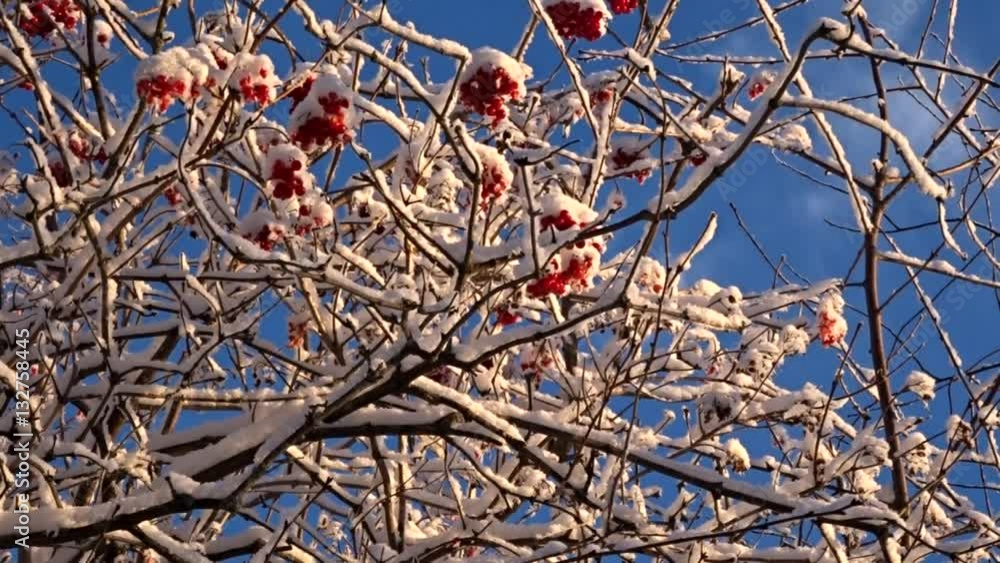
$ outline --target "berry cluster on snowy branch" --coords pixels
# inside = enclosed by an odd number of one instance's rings
[[[990,510],[999,476],[996,350],[970,359],[939,310],[948,286],[1000,292],[1000,260],[988,191],[999,176],[995,66],[982,71],[962,64],[950,7],[936,5],[918,50],[906,51],[853,0],[787,39],[781,21],[803,21],[807,2],[757,3],[730,29],[699,35],[676,23],[688,3],[675,0],[524,0],[501,10],[525,28],[512,49],[470,48],[394,18],[386,2],[225,1],[211,13],[192,1],[20,0],[0,7],[0,107],[25,139],[0,155],[0,342],[1,548],[16,548],[14,498],[26,492],[32,507],[32,561],[207,561],[249,556],[255,561],[581,561],[607,556],[658,561],[907,562],[942,557],[971,562],[997,559],[1000,531]],[[738,209],[705,211],[703,203],[753,150],[811,190],[833,190],[854,223],[828,227],[851,241],[843,271],[813,280],[760,244]],[[729,284],[694,276],[702,259],[718,245],[742,245],[774,282]],[[10,450],[20,440],[13,405],[23,380],[30,386],[31,484],[15,485]],[[844,96],[810,84],[811,68],[861,65],[869,82]],[[769,39],[754,56],[705,54],[707,43],[754,32]],[[927,139],[909,138],[902,102],[923,109],[936,128]],[[30,333],[30,371],[15,370],[17,339]],[[874,141],[871,154],[845,138],[858,132]]]

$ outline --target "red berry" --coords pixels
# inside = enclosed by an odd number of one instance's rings
[[[22,15],[19,24],[20,29],[30,36],[47,36],[53,33],[60,25],[67,30],[75,29],[80,16],[79,8],[75,0],[35,0],[26,7],[31,16]]]
[[[561,272],[554,272],[545,275],[534,282],[530,283],[527,287],[528,294],[535,298],[543,298],[550,294],[560,296],[566,293],[566,279]]]
[[[502,172],[496,168],[489,168],[484,171],[482,178],[481,203],[481,208],[485,210],[489,204],[489,200],[501,197],[508,187],[506,180]]]
[[[59,187],[69,187],[73,182],[72,176],[61,160],[57,159],[52,161],[48,164],[53,177]]]
[[[567,210],[561,210],[559,214],[555,216],[544,216],[541,220],[541,227],[543,230],[553,226],[558,231],[565,231],[577,225],[577,223]]]
[[[628,168],[643,157],[642,151],[630,151],[619,146],[612,155],[612,161],[616,169],[623,169]],[[627,172],[624,176],[636,179],[641,184],[651,175],[651,169],[646,168],[644,169]]]
[[[316,76],[309,75],[302,84],[288,92],[288,96],[292,101],[292,109],[294,110],[309,94],[313,85],[316,80]]]
[[[349,143],[352,137],[347,120],[347,112],[351,102],[331,92],[319,98],[319,102],[324,111],[324,115],[310,115],[304,122],[300,124],[292,134],[292,140],[297,144],[307,150],[314,146],[322,146],[330,143],[337,145]]]
[[[605,88],[591,94],[590,97],[591,107],[595,108],[606,103],[608,103],[612,100],[613,94],[612,90]]]
[[[504,307],[497,310],[497,323],[501,326],[507,326],[515,324],[521,320],[520,315],[511,311],[508,308]]]
[[[137,84],[138,95],[148,104],[155,107],[161,112],[165,112],[175,100],[184,97],[189,88],[183,80],[170,78],[163,75],[157,75],[152,78],[141,79]],[[191,89],[192,96],[197,94],[197,85],[192,82]]]
[[[519,83],[515,81],[505,69],[491,66],[485,66],[478,69],[476,73],[471,78],[460,85],[460,97],[463,104],[475,112],[492,118],[492,125],[496,126],[507,116],[506,101],[519,99]]]
[[[629,13],[638,7],[638,0],[610,0],[611,8],[614,14],[620,15]]]
[[[273,194],[277,199],[289,199],[294,195],[302,196],[305,195],[305,184],[303,179],[295,174],[302,170],[303,166],[301,162],[297,160],[289,161],[276,161],[273,165],[271,174],[269,179],[275,183]]]
[[[182,197],[179,192],[172,187],[168,187],[163,194],[171,206],[178,206],[182,201]]]
[[[546,6],[546,10],[561,37],[567,39],[581,38],[592,41],[600,38],[604,33],[604,23],[605,13],[591,7],[581,8],[579,3],[567,0]]]

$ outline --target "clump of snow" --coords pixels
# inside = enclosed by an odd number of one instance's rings
[[[772,137],[772,141],[775,147],[782,150],[797,152],[806,152],[812,149],[812,141],[805,127],[795,123],[782,126]]]
[[[908,390],[921,398],[925,403],[933,399],[935,395],[935,388],[936,380],[929,375],[923,372],[914,370],[907,378],[904,385],[904,389]]]
[[[781,332],[781,343],[783,352],[787,355],[797,355],[805,353],[809,344],[810,338],[806,331],[794,325],[786,325]]]
[[[635,282],[641,287],[654,293],[659,294],[663,291],[666,281],[666,270],[661,263],[647,256],[643,256],[636,267]]]
[[[726,463],[730,466],[738,473],[746,472],[750,467],[750,458],[747,450],[737,438],[731,438],[725,443]]]

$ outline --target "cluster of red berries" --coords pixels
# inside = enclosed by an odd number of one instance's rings
[[[148,104],[155,107],[161,112],[165,112],[174,101],[184,97],[190,93],[192,97],[197,95],[197,86],[192,84],[189,92],[187,84],[182,80],[159,74],[151,78],[145,78],[138,81],[137,86],[137,91],[140,97]]]
[[[707,160],[707,156],[705,152],[700,149],[695,149],[690,155],[690,160],[693,165],[698,166],[702,165]]]
[[[431,371],[426,375],[429,379],[441,385],[450,386],[453,382],[453,372],[445,366],[439,366]]]
[[[624,169],[629,167],[642,158],[642,151],[631,151],[619,146],[612,155],[612,161],[616,169]],[[651,175],[651,169],[645,168],[643,169],[630,171],[624,174],[627,177],[635,179],[641,184]]]
[[[569,287],[578,288],[587,287],[590,283],[589,275],[593,267],[592,258],[588,256],[571,258],[564,270],[550,272],[534,282],[528,284],[527,289],[529,295],[535,298],[543,298],[549,295],[555,295],[560,296],[564,295]]]
[[[274,248],[274,243],[284,235],[284,230],[279,226],[265,224],[256,233],[251,236],[244,237],[256,243],[262,249],[266,251],[270,251]]]
[[[561,37],[566,40],[580,38],[592,41],[599,39],[604,33],[604,13],[592,7],[582,7],[579,3],[572,1],[563,1],[546,6],[546,11],[551,19]]]
[[[221,70],[228,70],[228,57],[226,53],[220,49],[212,49],[212,56],[215,62],[217,67]]]
[[[325,114],[321,116],[312,115],[294,131],[292,135],[293,141],[307,150],[315,145],[322,146],[331,143],[335,145],[350,143],[352,137],[347,120],[347,111],[350,106],[350,102],[332,91],[322,96],[318,100]]]
[[[271,100],[271,91],[268,83],[255,82],[252,75],[248,75],[239,80],[239,84],[242,95],[245,102],[255,102],[262,106],[268,104]],[[267,68],[260,68],[258,72],[260,78],[265,79],[269,76]]]
[[[567,282],[561,271],[555,271],[547,274],[526,286],[529,295],[535,298],[543,298],[549,295],[555,295],[560,296],[565,294]]]
[[[273,164],[269,180],[274,181],[274,189],[273,193],[274,197],[284,200],[289,199],[295,195],[301,196],[305,195],[305,184],[304,179],[298,175],[304,168],[303,162],[296,160],[277,160]]]
[[[565,231],[579,224],[571,215],[568,210],[563,209],[556,215],[547,215],[542,217],[540,223],[542,231],[551,227],[552,227],[559,231]]]
[[[502,171],[494,167],[485,169],[482,179],[481,202],[481,207],[484,211],[488,206],[490,200],[500,198],[508,188],[507,181]]]
[[[611,102],[613,95],[613,91],[607,87],[590,94],[591,109],[596,108],[604,104]]]
[[[521,359],[520,364],[521,370],[527,374],[531,373],[536,374],[543,369],[549,368],[555,363],[551,353],[547,349],[539,348],[534,351],[535,353]]]
[[[614,14],[620,15],[629,13],[638,7],[638,0],[610,0],[611,8]]]
[[[66,29],[74,29],[80,18],[80,10],[75,0],[36,0],[27,6],[30,17],[22,16],[19,22],[20,29],[30,36],[47,36],[51,34],[61,25]]]
[[[172,186],[167,188],[163,193],[164,196],[167,200],[170,205],[175,207],[179,205],[183,200],[182,195]]]
[[[764,93],[774,80],[775,76],[773,72],[767,71],[761,71],[751,78],[748,90],[748,96],[752,101]]]
[[[664,288],[662,278],[659,276],[652,276],[648,274],[642,274],[638,280],[638,283],[647,287],[653,292],[658,294],[662,292]]]
[[[73,182],[72,176],[61,159],[57,157],[51,160],[48,164],[50,171],[58,186],[63,188],[71,186]]]
[[[846,334],[846,324],[841,316],[835,314],[822,309],[819,314],[818,319],[818,325],[819,339],[824,347],[828,347],[842,341]]]
[[[515,312],[511,311],[508,307],[501,307],[496,310],[496,321],[499,326],[509,326],[520,322],[521,316]]]
[[[97,152],[93,152],[91,144],[85,139],[76,134],[70,136],[67,144],[70,151],[78,158],[89,161],[96,161],[102,163],[106,162],[108,158],[105,150],[102,146]]]
[[[329,224],[328,220],[317,214],[315,217],[313,214],[314,210],[312,206],[308,205],[301,205],[298,212],[299,218],[295,231],[298,236],[303,236],[311,231],[325,227]]]
[[[505,119],[507,115],[506,102],[510,100],[517,100],[520,96],[520,85],[505,69],[493,66],[485,66],[478,69],[474,75],[460,85],[460,97],[462,104],[479,114],[492,118],[492,125],[495,126]]]
[[[291,109],[294,110],[309,94],[316,80],[316,76],[310,74],[301,84],[289,91],[287,95],[292,101]]]

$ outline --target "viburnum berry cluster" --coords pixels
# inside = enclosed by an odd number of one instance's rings
[[[542,230],[552,227],[559,231],[565,231],[575,227],[582,228],[597,219],[598,215],[593,209],[574,198],[561,193],[547,193],[540,198],[539,205],[541,209],[540,226]]]
[[[136,86],[139,97],[145,102],[159,112],[165,112],[176,100],[186,104],[198,98],[200,87],[208,85],[211,69],[198,50],[182,47],[174,47],[147,58],[140,62],[136,72]]]
[[[340,146],[351,142],[357,117],[352,102],[352,95],[336,75],[324,74],[315,79],[308,87],[308,91],[294,108],[291,117],[291,138],[299,146],[308,151],[318,147]]]
[[[312,231],[330,226],[332,222],[334,215],[333,207],[328,203],[316,197],[310,197],[302,200],[298,209],[298,221],[296,225],[296,234],[302,236]]]
[[[597,108],[602,106],[611,102],[613,98],[613,91],[609,88],[602,88],[590,93],[591,108]]]
[[[268,150],[265,165],[265,171],[271,187],[273,197],[283,200],[287,200],[295,196],[304,196],[313,184],[312,176],[308,169],[309,160],[306,154],[296,146],[287,143],[273,146]]]
[[[513,180],[513,172],[509,164],[494,146],[477,144],[476,151],[482,165],[480,198],[480,208],[485,211],[489,206],[500,202],[507,193]]]
[[[754,74],[749,81],[748,92],[748,97],[752,100],[754,100],[764,93],[774,80],[776,78],[776,74],[772,71],[768,70],[761,70]]]
[[[666,271],[663,265],[659,262],[649,257],[643,257],[638,264],[636,271],[636,283],[641,287],[658,294],[662,293],[664,289],[666,281]]]
[[[611,8],[612,12],[617,15],[621,15],[630,13],[638,7],[639,0],[610,0]]]
[[[568,40],[578,38],[594,41],[600,38],[605,34],[610,15],[603,0],[546,0],[543,5],[548,15],[562,38]]]
[[[86,161],[106,162],[108,157],[103,146],[95,150],[90,141],[78,131],[73,131],[68,135],[67,145],[70,151],[79,159]]]
[[[259,209],[246,217],[241,224],[241,232],[246,239],[251,241],[265,251],[272,251],[276,245],[282,242],[288,233],[284,224],[276,217],[274,213],[266,209]]]
[[[55,180],[57,185],[62,188],[68,187],[73,184],[73,177],[71,172],[67,167],[60,155],[54,152],[48,155],[47,164],[49,170]]]
[[[293,111],[304,101],[309,94],[314,83],[316,82],[317,76],[314,72],[307,70],[299,76],[294,77],[292,81],[297,84],[292,88],[287,91],[287,96],[291,101],[291,106]]]
[[[164,190],[163,195],[168,202],[172,207],[176,207],[180,205],[183,201],[183,197],[178,189],[173,186],[169,186]]]
[[[492,125],[496,126],[506,118],[508,113],[506,106],[509,102],[520,100],[526,95],[525,80],[531,76],[531,69],[502,52],[489,48],[483,48],[473,52],[473,58],[469,66],[459,78],[459,89],[461,102],[470,110],[492,119]]]
[[[535,298],[542,298],[550,295],[563,296],[569,291],[582,292],[591,287],[593,278],[599,271],[603,246],[602,242],[596,237],[589,240],[580,240],[559,248],[558,255],[554,257],[545,273],[540,277],[526,286],[528,295]],[[598,214],[589,207],[574,198],[558,193],[548,193],[541,198],[540,205],[542,212],[539,224],[542,229],[552,229],[556,232],[579,232],[597,219]]]
[[[820,340],[824,347],[828,347],[843,341],[847,333],[848,326],[843,314],[845,302],[842,296],[838,293],[833,293],[822,300],[819,305],[817,313],[816,329]]]
[[[613,170],[620,172],[625,176],[637,180],[641,185],[652,174],[652,168],[648,166],[643,166],[643,163],[652,161],[647,148],[638,138],[628,138],[615,141],[613,145],[611,159],[613,166]]]
[[[18,25],[20,29],[30,36],[47,37],[53,34],[59,29],[66,31],[74,30],[81,18],[81,12],[76,0],[34,0],[25,4]]]
[[[230,77],[229,83],[230,87],[240,92],[244,103],[255,103],[261,106],[267,105],[275,98],[276,88],[281,82],[280,78],[276,75],[273,63],[267,55],[254,55],[247,53],[238,53],[231,62],[224,63],[227,69],[231,64],[234,69]]]
[[[504,327],[513,325],[521,321],[521,316],[514,310],[507,306],[496,309],[496,323],[500,326]]]
[[[535,386],[541,382],[543,374],[547,371],[559,368],[561,363],[557,354],[552,351],[548,343],[542,343],[540,344],[534,344],[523,347],[516,361],[516,368],[522,376],[530,380]]]

